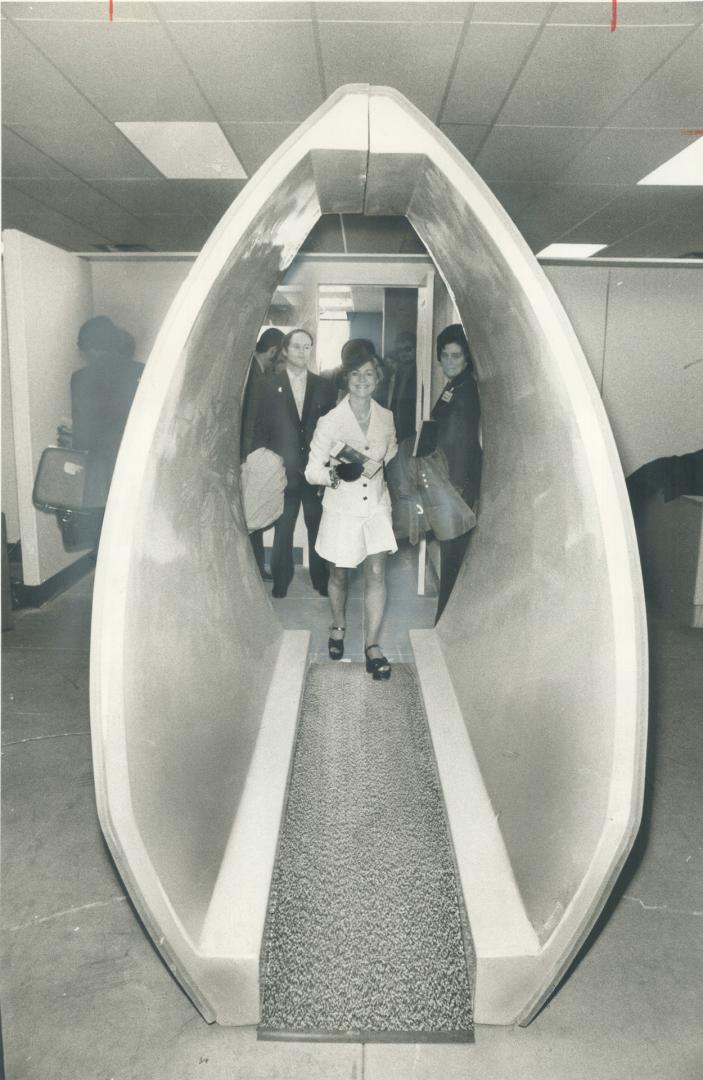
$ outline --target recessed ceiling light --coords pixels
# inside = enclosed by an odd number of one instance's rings
[[[537,258],[551,258],[582,259],[587,258],[604,249],[608,245],[600,244],[556,243],[555,243],[548,246],[538,253]]]
[[[691,144],[658,167],[638,182],[639,185],[694,186],[703,185],[703,138],[698,138]]]
[[[246,179],[247,175],[219,125],[214,122],[117,122],[116,126],[166,178],[199,179]]]

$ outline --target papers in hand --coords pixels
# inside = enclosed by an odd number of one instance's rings
[[[341,441],[332,445],[330,452],[331,457],[335,459],[339,462],[358,463],[362,465],[363,469],[363,475],[369,479],[376,475],[382,467],[382,463],[371,458],[362,452]]]

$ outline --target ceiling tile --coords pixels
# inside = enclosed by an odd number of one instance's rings
[[[7,124],[48,124],[65,122],[69,118],[76,127],[93,121],[100,115],[70,84],[57,70],[16,28],[12,23],[5,19],[2,25],[2,91],[3,121]],[[24,27],[44,24],[19,24]]]
[[[158,7],[159,16],[168,21],[293,21],[312,20],[311,3],[297,2],[243,2],[236,0],[195,0],[191,2],[159,2]]]
[[[651,171],[690,144],[692,139],[673,129],[615,129],[607,128],[598,133],[576,157],[558,179],[565,182],[635,184]]]
[[[447,22],[462,23],[471,9],[470,3],[447,2],[429,3],[420,2],[406,3],[391,3],[380,0],[378,2],[340,3],[317,3],[315,9],[319,21],[339,21],[362,22],[368,21],[413,22]]]
[[[22,24],[25,33],[105,116],[116,121],[211,121],[213,116],[190,73],[174,48],[161,24],[142,22],[112,23],[107,22],[57,23],[43,21]]]
[[[490,129],[488,125],[450,124],[441,124],[440,129],[446,135],[469,162],[473,161],[474,156],[481,145],[487,133]]]
[[[618,29],[641,25],[651,25],[668,26],[678,24],[695,24],[700,18],[700,0],[689,0],[685,2],[678,0],[673,3],[645,2],[634,2],[628,1],[617,6],[616,24]],[[549,24],[599,24],[610,28],[612,16],[612,0],[602,0],[602,2],[582,3],[557,3],[548,17]]]
[[[697,205],[693,205],[684,213],[678,211],[651,224],[610,246],[601,254],[616,257],[680,258],[694,252],[703,252],[703,198],[699,194]]]
[[[104,235],[112,242],[139,243],[140,227],[136,219],[87,184],[75,178],[65,180],[47,179],[16,179],[14,186],[41,204],[70,218],[87,228]]]
[[[3,126],[2,133],[2,167],[3,177],[45,177],[70,178],[70,174],[61,166],[21,138],[17,133],[7,126]]]
[[[322,253],[326,252],[341,253],[345,250],[343,240],[340,216],[336,214],[322,215],[301,246],[301,252],[314,253]]]
[[[589,215],[604,206],[621,193],[622,189],[614,186],[598,185],[553,185],[545,187],[541,194],[522,211],[517,214],[515,220],[518,227],[530,244],[543,246],[554,241],[568,230],[573,228]],[[590,242],[599,243],[599,238],[594,236]]]
[[[701,75],[703,52],[703,28],[699,28],[688,37],[674,54],[609,121],[610,126],[668,126],[686,129],[703,129],[703,95],[701,91]]]
[[[547,19],[548,24],[580,24],[601,25],[610,28],[612,15],[612,0],[602,0],[602,2],[581,3],[577,2],[558,3],[554,5]],[[620,11],[626,6],[621,4]]]
[[[544,183],[496,183],[492,182],[489,186],[491,190],[508,214],[513,220],[544,191]]]
[[[326,84],[329,92],[348,83],[366,83],[390,85],[404,94],[433,121],[437,118],[457,46],[457,30],[452,24],[377,23],[373,24],[321,23],[319,28]]]
[[[660,189],[644,187],[632,187],[624,190],[620,196],[598,211],[574,229],[555,238],[560,241],[575,242],[588,242],[593,238],[602,243],[612,244],[651,223],[673,212],[675,203],[687,213],[689,206],[691,189],[676,189],[676,192],[664,193]],[[688,197],[684,198],[678,192],[686,191]]]
[[[664,26],[674,24],[684,24],[691,25],[700,21],[702,12],[700,0],[675,0],[671,3],[649,2],[627,2],[618,6],[617,13],[617,28],[635,25],[655,24]]]
[[[169,23],[171,32],[220,121],[259,120],[302,121],[323,102],[311,23],[229,23]]]
[[[2,184],[2,209],[3,229],[18,229],[38,238],[68,250],[87,250],[109,242],[105,236],[95,233],[55,211],[41,205],[8,182]]]
[[[596,130],[592,128],[495,126],[489,135],[475,162],[476,168],[485,181],[516,181],[553,180]]]
[[[348,252],[358,254],[407,253],[423,253],[425,250],[409,222],[404,217],[392,216],[381,216],[373,217],[361,215],[344,215],[344,227]]]
[[[463,44],[456,70],[441,117],[443,123],[492,123],[525,57],[527,51],[540,29],[534,25],[476,25],[472,23]]]
[[[537,117],[544,124],[589,125],[602,126],[615,111],[640,85],[687,33],[686,28],[631,28],[621,33],[612,33],[600,26],[586,27],[546,26],[500,115],[501,123],[534,123]]]
[[[26,3],[19,2],[15,3],[10,1],[2,4],[4,14],[17,21],[33,20],[58,21],[86,21],[109,22],[109,5],[106,0],[84,0],[80,2],[58,0],[54,2]],[[113,6],[113,23],[125,20],[156,21],[156,16],[153,4],[144,2],[129,2],[129,0],[118,0]]]
[[[201,213],[213,218],[219,218],[227,209],[244,185],[244,181],[222,180],[182,180],[166,179],[133,181],[132,180],[94,180],[93,186],[133,214],[140,216],[155,216],[161,214],[189,216]]]
[[[471,21],[476,22],[512,23],[520,22],[540,24],[544,19],[552,5],[547,3],[531,2],[525,0],[521,2],[490,2],[474,4]]]
[[[64,118],[62,123],[38,125],[12,125],[17,133],[38,149],[55,159],[67,169],[83,178],[114,177],[141,178],[161,176],[158,172],[136,149],[115,126],[95,112],[93,120],[77,125]]]
[[[227,138],[249,176],[253,174],[297,127],[296,123],[280,122],[270,122],[268,123],[223,123],[222,126]]]
[[[144,242],[153,249],[159,251],[199,251],[208,239],[212,231],[212,226],[201,216],[184,217],[179,215],[164,215],[143,219]]]

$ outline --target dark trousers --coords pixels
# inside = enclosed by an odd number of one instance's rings
[[[299,489],[285,492],[283,513],[275,524],[274,537],[271,562],[271,571],[273,578],[273,589],[276,594],[285,595],[294,573],[293,550],[293,535],[298,514],[302,502],[304,518],[307,529],[309,545],[309,568],[312,584],[315,589],[326,594],[329,571],[327,564],[314,549],[322,514],[322,503],[317,494],[317,489],[304,482]]]
[[[263,537],[264,531],[262,528],[249,533],[250,542],[259,571],[262,577],[265,570],[265,564],[264,541]]]
[[[439,541],[440,553],[440,578],[437,613],[435,623],[440,619],[455,583],[467,549],[471,533],[467,532],[452,540]]]

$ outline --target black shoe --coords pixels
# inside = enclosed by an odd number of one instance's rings
[[[284,589],[278,588],[274,585],[272,592],[272,596],[275,598],[285,598],[287,594],[287,588]]]
[[[273,579],[272,574],[264,567],[260,569],[260,575],[262,580],[267,581],[272,581]]]
[[[368,652],[370,648],[378,648],[378,644],[373,644],[365,647],[366,663],[366,672],[372,674],[373,679],[377,681],[390,679],[391,675],[391,666],[388,660],[385,656],[374,658],[369,657]]]
[[[334,638],[330,636],[328,639],[328,652],[331,660],[341,660],[344,653],[344,642],[343,638]],[[341,631],[343,636],[345,631],[345,627],[331,626],[329,631]]]

